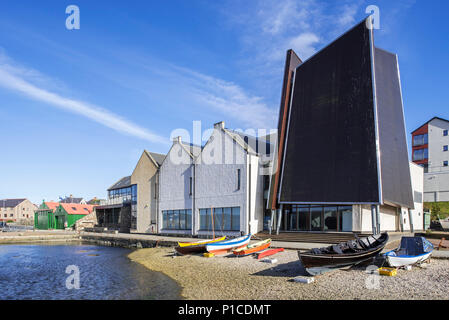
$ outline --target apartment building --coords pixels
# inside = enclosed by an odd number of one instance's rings
[[[0,221],[5,221],[20,222],[25,221],[29,222],[33,221],[34,217],[34,212],[38,207],[27,199],[23,198],[20,199],[6,199],[0,200]]]
[[[449,121],[438,117],[434,117],[412,132],[412,161],[424,168],[424,201],[428,202],[449,201]]]

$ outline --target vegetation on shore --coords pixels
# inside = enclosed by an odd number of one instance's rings
[[[430,210],[431,214],[431,219],[434,220],[438,220],[438,218],[443,219],[449,216],[449,201],[447,202],[424,202],[424,209],[426,210]]]

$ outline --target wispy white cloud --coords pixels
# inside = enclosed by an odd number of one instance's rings
[[[169,83],[176,83],[187,88],[186,92],[188,92],[195,102],[207,108],[209,113],[215,111],[221,114],[222,119],[232,119],[236,122],[247,127],[257,129],[270,129],[274,127],[276,123],[276,111],[265,103],[263,98],[250,94],[243,88],[234,82],[228,81],[192,70],[191,69],[171,64],[164,67],[164,71],[159,70],[157,74],[169,78]]]
[[[50,80],[37,71],[10,64],[11,60],[2,55],[0,58],[0,86],[10,90],[24,95],[32,99],[51,105],[60,109],[78,114],[98,123],[124,134],[132,136],[152,142],[165,144],[169,143],[168,139],[153,133],[146,129],[102,107],[82,101],[63,96],[57,93],[52,92],[47,89],[32,83],[35,82],[46,83]]]

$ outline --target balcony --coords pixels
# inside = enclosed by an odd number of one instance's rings
[[[130,204],[132,200],[132,199],[131,195],[123,195],[125,196],[121,196],[108,199],[104,200],[100,200],[99,206],[117,206],[125,204]]]

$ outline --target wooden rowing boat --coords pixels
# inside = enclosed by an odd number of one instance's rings
[[[178,246],[181,247],[194,246],[199,245],[203,245],[216,242],[223,241],[225,240],[226,236],[221,236],[223,237],[213,239],[209,239],[205,240],[190,242],[178,242]]]
[[[311,275],[316,275],[331,270],[354,265],[373,258],[381,252],[387,243],[389,238],[387,233],[382,233],[382,234],[371,236],[342,243],[324,248],[315,248],[309,251],[302,253],[298,251],[299,258],[306,270]]]
[[[243,256],[259,252],[267,248],[271,245],[271,239],[266,239],[266,240],[254,243],[255,244],[249,244],[243,248],[237,249],[233,251],[233,254],[237,256]]]
[[[385,253],[385,255],[388,265],[396,268],[411,265],[417,264],[429,259],[433,251],[433,245],[429,241],[422,237],[402,237],[400,246],[396,249]]]
[[[246,246],[249,242],[251,237],[251,234],[244,236],[233,239],[223,241],[214,243],[210,243],[206,245],[206,248],[207,252],[213,253],[216,254],[214,255],[227,253],[230,250],[236,248],[242,248]]]

